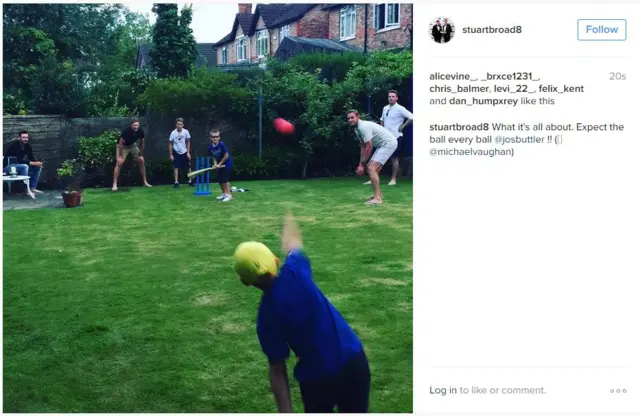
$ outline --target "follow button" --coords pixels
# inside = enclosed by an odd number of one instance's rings
[[[578,19],[578,41],[626,41],[627,37],[627,23],[626,19]]]

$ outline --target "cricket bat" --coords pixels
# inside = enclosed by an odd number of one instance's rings
[[[192,178],[192,177],[210,170],[214,170],[216,166],[212,166],[212,167],[201,169],[188,173],[187,176],[188,178]],[[220,167],[225,167],[225,165],[221,165]]]

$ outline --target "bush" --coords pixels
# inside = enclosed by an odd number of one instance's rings
[[[232,155],[233,161],[233,177],[241,180],[258,179],[281,179],[294,178],[298,176],[300,165],[295,152],[277,148],[268,148],[263,150],[262,159],[257,155],[243,153],[239,152]]]
[[[85,169],[92,170],[103,168],[103,169],[115,163],[115,148],[121,133],[117,130],[110,131],[106,131],[99,136],[90,138],[82,137],[78,138],[79,154],[79,158]]]
[[[277,76],[284,76],[289,72],[294,69],[318,76],[319,80],[332,84],[335,82],[343,82],[351,68],[356,64],[365,64],[368,56],[358,52],[346,52],[341,54],[317,53],[308,53],[296,55],[292,58],[285,61],[281,61],[274,58],[270,60],[268,66],[270,71]]]
[[[10,94],[3,90],[3,115],[26,115],[31,113],[31,111],[28,107],[26,100],[21,97],[19,93],[15,94]]]
[[[88,178],[81,163],[76,159],[67,159],[62,163],[60,168],[57,169],[57,174],[60,187],[61,190],[68,193],[73,192],[81,192],[83,187],[86,185]]]
[[[165,157],[166,158],[162,158],[150,160],[145,160],[146,171],[149,180],[155,183],[160,184],[166,184],[173,183],[173,173],[174,169],[173,166],[173,162],[169,158]]]
[[[154,111],[164,114],[189,114],[212,123],[219,118],[233,118],[239,115],[256,114],[256,93],[238,85],[238,75],[199,68],[191,76],[184,78],[175,78],[157,79],[153,81],[139,98],[140,105]]]
[[[258,156],[246,154],[238,153],[233,155],[233,177],[241,180],[258,179],[262,179],[266,178],[268,169],[264,160],[260,160]]]
[[[96,186],[109,185],[112,178],[112,172],[115,162],[115,146],[120,136],[120,132],[116,130],[109,130],[96,137],[78,137],[78,153],[77,162],[86,174],[84,180],[86,186]]]

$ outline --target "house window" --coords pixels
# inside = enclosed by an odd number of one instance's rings
[[[237,57],[237,61],[243,61],[247,59],[247,46],[246,37],[242,37],[237,39],[236,41]]]
[[[391,28],[396,28],[400,26],[399,11],[400,13],[400,4],[382,3],[384,4],[377,4],[375,8],[375,14],[374,19],[375,29],[379,31],[384,29]]]
[[[257,54],[260,58],[265,56],[268,55],[268,31],[266,30],[260,30],[257,34]]]
[[[289,24],[288,24],[281,27],[279,33],[279,41],[282,42],[285,37],[290,36],[291,29]]]
[[[228,49],[226,46],[222,48],[221,55],[221,63],[224,65],[228,64]]]
[[[356,37],[355,36],[356,30],[356,10],[355,5],[348,5],[350,6],[343,7],[340,11],[340,39],[342,40]]]

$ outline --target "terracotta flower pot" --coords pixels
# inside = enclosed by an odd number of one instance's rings
[[[69,192],[63,191],[62,194],[63,199],[64,203],[67,208],[71,208],[76,207],[81,204],[82,200],[82,193],[75,191]]]

